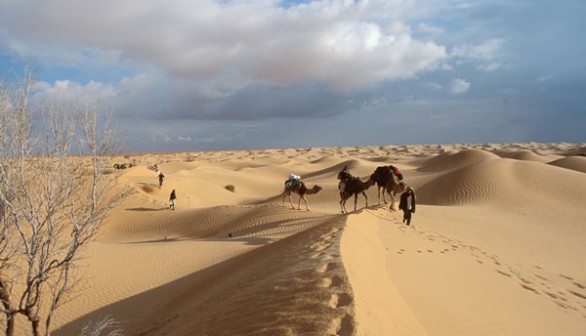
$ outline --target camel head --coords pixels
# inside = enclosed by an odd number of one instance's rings
[[[321,188],[319,185],[314,185],[312,189],[308,190],[308,194],[311,193],[311,194],[315,194],[322,190],[322,186]]]
[[[405,192],[407,188],[406,184],[404,182],[400,182],[399,185],[399,191],[397,192],[401,193]]]

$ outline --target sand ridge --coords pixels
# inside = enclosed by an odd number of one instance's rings
[[[524,144],[448,144],[279,149],[216,152],[146,153],[116,157],[113,162],[132,162],[135,167],[110,173],[132,192],[109,216],[79,267],[84,277],[84,290],[64,306],[56,321],[55,335],[72,335],[84,324],[108,315],[118,320],[126,335],[545,335],[574,335],[586,330],[586,270],[583,266],[586,179],[584,157],[568,155],[580,152],[585,145],[562,143],[550,144],[528,143]],[[376,167],[392,163],[400,169],[417,192],[418,207],[411,228],[401,224],[401,213],[389,211],[388,204],[378,204],[375,186],[367,190],[368,204],[360,195],[357,211],[347,215],[340,214],[337,173],[346,165],[352,174],[366,180]],[[301,175],[309,187],[319,184],[323,191],[307,197],[311,211],[291,209],[287,200],[282,207],[283,184],[290,173]],[[169,210],[167,197],[174,188],[178,197],[177,210]],[[154,163],[165,175],[163,186],[159,189]]]

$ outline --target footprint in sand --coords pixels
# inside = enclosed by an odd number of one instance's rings
[[[579,298],[586,300],[586,294],[580,293],[576,291],[572,290],[568,290],[568,292]]]
[[[328,253],[324,252],[318,252],[320,253],[316,253],[310,256],[311,259],[320,259],[325,257],[328,256]]]
[[[330,334],[333,336],[349,336],[355,334],[354,319],[350,314],[345,314],[341,317],[333,319],[329,330],[334,330],[336,331]]]
[[[338,306],[339,298],[338,294],[334,293],[333,293],[330,298],[328,302],[328,306],[331,308],[337,308]]]
[[[332,276],[334,277],[325,277],[322,279],[321,280],[321,287],[326,288],[337,287],[341,286],[344,282],[344,281],[341,277],[337,276]]]
[[[338,266],[336,263],[332,262],[330,263],[329,263],[321,265],[315,269],[316,271],[320,273],[324,273],[332,270],[337,268]]]
[[[526,284],[522,283],[520,283],[520,286],[523,288],[533,292],[536,294],[539,294],[539,291],[536,289]]]
[[[346,293],[332,293],[330,298],[328,302],[328,306],[335,309],[335,308],[346,307],[350,306],[353,300],[353,298],[350,294]]]
[[[324,250],[330,247],[331,246],[330,244],[318,243],[311,246],[311,247],[314,251],[319,252]]]

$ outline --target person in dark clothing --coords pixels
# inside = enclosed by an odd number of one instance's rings
[[[162,172],[163,171],[159,171],[158,175],[159,181],[159,188],[161,188],[163,183],[163,180],[165,176],[164,175]]]
[[[338,175],[338,179],[340,180],[339,185],[339,190],[342,194],[345,191],[346,181],[351,175],[348,170],[348,166],[344,166],[342,170],[340,171]]]
[[[415,213],[416,205],[416,200],[415,193],[412,187],[407,186],[406,190],[401,195],[400,200],[399,207],[403,212],[403,223],[407,222],[406,225],[410,225],[412,213]]]
[[[175,190],[176,189],[173,189],[170,195],[170,199],[169,200],[170,204],[170,208],[173,210],[175,210],[176,195]]]

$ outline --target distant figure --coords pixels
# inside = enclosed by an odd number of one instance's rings
[[[398,178],[400,182],[403,181],[403,176],[399,169],[393,165],[389,165],[389,167],[394,175]]]
[[[348,171],[348,166],[344,166],[344,168],[340,171],[338,175],[338,179],[340,180],[339,185],[339,189],[340,193],[343,193],[345,190],[346,185],[347,181],[351,176],[351,175]]]
[[[176,189],[173,189],[170,195],[170,199],[169,200],[170,204],[170,208],[173,210],[175,210],[176,195],[175,190]]]
[[[159,171],[158,175],[159,181],[159,188],[161,188],[163,184],[163,180],[165,176],[164,175],[162,172],[163,171]]]
[[[412,187],[407,186],[406,191],[402,193],[400,199],[399,208],[404,212],[403,219],[403,223],[407,222],[406,225],[410,225],[411,217],[412,213],[415,213],[416,205],[416,200],[415,193]]]

